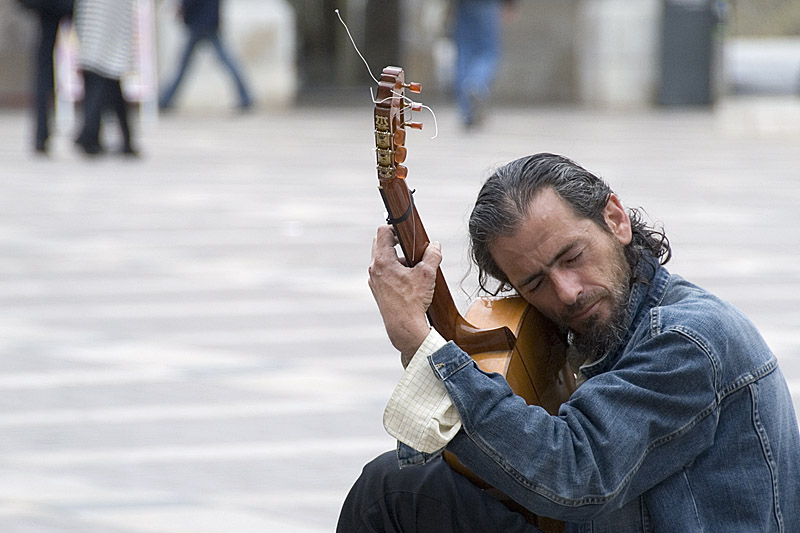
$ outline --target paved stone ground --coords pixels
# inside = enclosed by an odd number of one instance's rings
[[[365,282],[371,237],[383,216],[374,169],[370,103],[362,107],[310,108],[236,116],[221,111],[204,116],[176,113],[139,129],[144,158],[133,161],[110,155],[91,161],[76,154],[63,127],[50,159],[34,158],[28,149],[29,119],[19,111],[0,113],[0,529],[9,533],[75,532],[88,533],[332,532],[341,501],[365,461],[394,444],[381,428],[382,408],[400,372]],[[458,129],[452,109],[439,108],[439,136],[434,140],[431,115],[421,115],[427,129],[409,134],[409,181],[430,235],[444,243],[445,273],[460,305],[465,305],[474,282],[461,279],[467,264],[463,235],[466,215],[487,168],[535,151],[563,152],[607,178],[630,206],[641,205],[668,229],[676,253],[672,268],[735,303],[753,318],[777,353],[800,408],[800,233],[797,222],[800,204],[800,108],[795,100],[728,101],[714,111],[684,110],[615,113],[569,109],[497,109],[485,131],[467,136]]]

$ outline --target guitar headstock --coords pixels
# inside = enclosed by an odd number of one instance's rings
[[[422,129],[422,124],[418,122],[406,122],[406,112],[410,110],[417,111],[421,109],[421,105],[412,102],[404,96],[406,87],[411,92],[420,93],[420,83],[405,83],[403,68],[389,66],[383,69],[378,89],[374,113],[378,178],[381,184],[397,178],[404,179],[407,175],[407,168],[401,164],[406,160],[407,152],[405,146],[406,126],[417,129]]]

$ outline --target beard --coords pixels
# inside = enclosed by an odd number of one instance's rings
[[[598,360],[622,342],[627,328],[628,306],[631,290],[630,282],[631,278],[631,269],[624,255],[624,247],[616,243],[615,248],[617,252],[613,257],[613,262],[611,267],[612,281],[608,292],[611,302],[611,308],[608,318],[603,320],[597,315],[591,316],[581,325],[580,332],[573,329],[568,329],[568,336],[570,347],[568,351],[568,360],[572,369],[577,372],[580,367]],[[575,307],[579,309],[583,307],[583,301],[592,301],[597,295],[588,295],[583,300],[576,303]]]

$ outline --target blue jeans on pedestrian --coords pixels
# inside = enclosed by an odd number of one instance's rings
[[[182,57],[178,73],[175,79],[162,94],[159,100],[159,107],[164,108],[169,108],[190,63],[196,46],[203,40],[207,40],[213,45],[220,60],[228,70],[236,83],[239,96],[239,106],[246,109],[252,105],[252,100],[246,87],[237,65],[225,49],[220,39],[218,31],[211,32],[191,32]]]
[[[465,124],[470,125],[481,120],[480,109],[488,100],[499,64],[502,42],[501,27],[502,3],[498,0],[458,0],[456,17],[455,36],[457,51],[456,80],[456,95],[459,112]]]

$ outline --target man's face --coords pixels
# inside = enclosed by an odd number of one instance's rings
[[[610,232],[602,230],[594,221],[576,216],[568,205],[551,189],[545,189],[536,196],[532,202],[529,216],[515,235],[499,238],[489,247],[494,260],[523,298],[557,324],[574,332],[577,337],[586,337],[602,344],[601,338],[617,325],[627,303],[630,269],[625,259],[623,249],[631,240],[630,221],[618,198],[612,194],[603,213]]]

